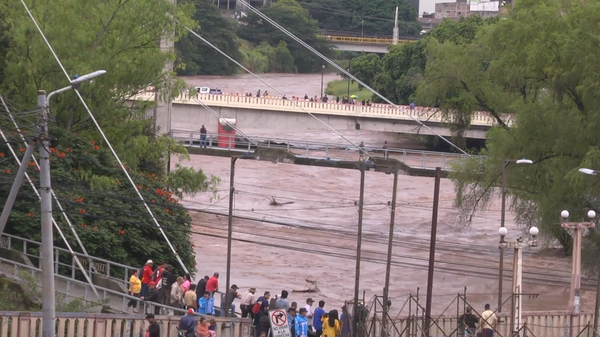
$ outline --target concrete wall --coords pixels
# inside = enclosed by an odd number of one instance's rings
[[[212,106],[211,108],[217,113],[212,113],[203,106],[173,103],[172,112],[172,128],[183,130],[199,130],[201,125],[205,125],[209,132],[217,132],[218,124],[218,118],[216,114],[223,118],[234,118],[238,128],[251,135],[253,131],[261,131],[276,130],[280,132],[299,131],[329,131],[327,127],[306,113],[253,109],[231,108]],[[434,135],[432,131],[419,126],[415,121],[384,119],[318,114],[318,118],[337,130],[354,130],[358,127],[363,130],[404,133],[409,134]],[[467,138],[485,139],[487,129],[474,127],[464,133]],[[447,124],[433,123],[426,124],[442,136],[452,136]]]

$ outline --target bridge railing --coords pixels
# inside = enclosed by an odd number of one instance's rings
[[[419,128],[414,119],[427,123],[452,124],[451,118],[445,117],[440,110],[431,108],[419,107],[412,109],[408,106],[395,106],[384,104],[374,104],[370,106],[355,104],[344,104],[333,102],[313,102],[296,99],[284,99],[277,97],[257,97],[233,94],[224,94],[220,95],[210,94],[199,94],[193,95],[182,93],[171,102],[177,104],[183,104],[200,105],[200,101],[209,106],[249,109],[257,109],[288,112],[305,113],[305,110],[315,114],[338,115],[352,117],[403,120],[415,123],[415,128]],[[471,118],[471,126],[486,127],[491,127],[499,124],[494,117],[485,112],[475,112]],[[134,96],[133,100],[154,100],[154,93],[148,92]],[[512,115],[506,114],[501,117],[508,125],[512,125],[513,121]]]
[[[284,149],[300,157],[323,159],[329,158],[333,160],[359,160],[359,148],[346,144],[340,144],[288,139],[258,137],[227,134],[209,133],[204,144],[208,147],[216,147],[228,150],[249,152],[256,147],[255,143],[267,148],[277,148]],[[384,149],[380,146],[365,146],[364,150],[371,155],[380,156],[396,159],[410,167],[418,169],[433,170],[437,167],[441,167],[445,171],[453,170],[456,165],[461,165],[471,160],[482,160],[484,157],[474,156],[475,159],[463,154],[446,153],[417,150],[393,148]],[[171,129],[171,137],[179,142],[191,147],[200,147],[200,132],[191,130],[179,130]]]
[[[87,267],[93,283],[102,299],[107,300],[109,305],[112,309],[125,311],[130,300],[140,300],[128,294],[129,281],[132,271],[142,268],[129,266],[97,257],[86,256],[75,252],[83,266]],[[36,241],[4,233],[0,237],[0,271],[14,279],[24,281],[20,272],[26,272],[36,279],[41,279],[41,243]],[[74,261],[73,255],[67,250],[59,247],[54,247],[54,268],[56,283],[56,291],[65,294],[67,302],[76,299],[91,303],[100,301],[95,295],[90,285],[84,278]],[[151,309],[155,307],[165,308],[172,311],[178,310],[167,305],[141,301],[137,303],[143,308],[147,307]],[[223,300],[224,293],[218,291],[218,296],[215,296],[215,307],[219,307]]]
[[[150,324],[144,317],[123,317],[123,315],[68,313],[56,313],[56,337],[90,337],[94,336],[105,337],[145,336],[145,332]],[[0,337],[41,337],[42,312],[0,312]],[[216,337],[250,337],[252,333],[250,319],[214,317],[216,323]],[[177,329],[181,316],[156,316],[155,318],[160,327],[160,337],[175,337],[179,335]]]

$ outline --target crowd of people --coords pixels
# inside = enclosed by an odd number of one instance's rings
[[[129,280],[129,294],[139,300],[131,299],[127,306],[127,311],[132,310],[137,314],[139,301],[159,303],[165,306],[181,309],[170,312],[163,307],[155,306],[154,311],[146,316],[149,322],[148,333],[150,337],[159,336],[160,327],[155,321],[155,315],[182,315],[179,328],[187,336],[214,337],[216,323],[214,319],[209,320],[204,316],[215,316],[215,295],[219,290],[219,273],[214,273],[212,277],[205,276],[199,280],[197,284],[192,283],[189,273],[179,277],[173,270],[172,266],[164,262],[155,267],[154,261],[148,260],[142,269],[133,272]],[[221,300],[219,311],[220,316],[229,315],[235,317],[236,313],[234,301],[239,298],[239,308],[242,318],[251,318],[257,336],[271,337],[269,310],[281,309],[287,312],[289,325],[293,337],[347,337],[350,325],[344,318],[344,314],[339,315],[337,310],[325,311],[325,303],[322,299],[315,308],[313,298],[307,298],[302,306],[288,299],[289,291],[283,290],[279,296],[271,297],[269,290],[258,296],[256,287],[250,287],[242,296],[237,285],[233,284],[225,293]],[[204,315],[197,323],[193,317],[196,313]]]

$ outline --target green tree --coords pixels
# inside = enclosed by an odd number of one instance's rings
[[[421,30],[421,26],[413,7],[404,0],[396,0],[392,1],[382,0],[357,0],[339,1],[317,0],[300,0],[301,5],[309,11],[312,17],[319,21],[319,27],[324,30],[350,32],[358,35],[363,34],[367,36],[371,36],[392,35],[394,26],[395,9],[398,5],[399,29],[400,36],[418,36]]]
[[[231,75],[238,72],[238,66],[223,56],[192,34],[186,34],[175,45],[178,55],[178,61],[177,74],[182,76],[189,75]],[[242,54],[240,50],[235,29],[234,22],[223,17],[219,9],[209,0],[193,0],[194,8],[194,15],[191,17],[200,24],[201,29],[197,33],[237,61],[242,61]]]
[[[366,84],[372,86],[374,78],[374,75],[380,72],[382,67],[380,57],[376,54],[367,54],[352,61],[350,65],[350,72],[355,76]],[[359,89],[363,89],[363,86],[359,84]]]
[[[294,65],[299,73],[303,73],[320,71],[322,62],[316,55],[255,14],[251,13],[246,17],[241,20],[246,24],[239,27],[239,33],[240,37],[256,44],[266,42],[270,45],[278,45],[280,41],[285,41],[290,52],[294,59]],[[316,20],[310,19],[308,11],[304,9],[294,0],[280,0],[271,6],[261,8],[261,12],[268,16],[276,22],[283,24],[285,28],[321,53],[327,56],[332,56],[332,50],[327,42],[317,37],[319,33],[318,24]]]
[[[70,75],[87,73],[99,69],[107,69],[107,75],[81,86],[80,92],[148,201],[155,200],[151,207],[164,226],[175,247],[190,270],[195,269],[192,245],[188,236],[190,219],[174,198],[188,192],[198,192],[210,189],[211,183],[201,170],[185,169],[176,170],[167,175],[165,167],[170,155],[187,156],[187,151],[167,137],[156,135],[152,127],[152,121],[144,118],[148,104],[130,104],[127,99],[151,83],[158,88],[173,89],[177,84],[170,79],[172,74],[163,72],[165,61],[174,59],[174,54],[162,52],[157,43],[165,32],[176,31],[178,22],[194,28],[194,23],[186,14],[194,10],[188,5],[173,5],[167,1],[132,0],[125,2],[114,0],[95,0],[83,2],[72,0],[58,0],[53,2],[36,2],[30,8]],[[136,197],[82,105],[71,91],[51,98],[52,128],[52,173],[59,200],[64,202],[78,229],[82,231],[82,240],[92,255],[140,267],[149,256],[176,262],[159,233],[153,226],[140,203],[134,201]],[[37,105],[37,89],[51,91],[68,85],[63,73],[19,2],[0,0],[0,12],[8,27],[5,35],[10,37],[9,49],[4,50],[6,60],[0,90],[11,102],[11,106],[26,110]],[[39,239],[39,201],[23,186],[6,231],[33,239]],[[7,150],[6,144],[2,144],[0,166],[2,185],[0,197],[5,199],[16,168]],[[35,113],[17,114],[17,119],[28,136],[32,135]],[[13,129],[5,117],[0,120],[2,130]],[[39,181],[33,166],[30,170],[35,182]],[[170,185],[173,195],[167,197],[165,187]],[[66,228],[66,222],[57,217],[60,226]]]
[[[435,46],[428,64],[429,71],[440,71],[444,62],[446,70],[437,77],[451,77],[444,85],[456,93],[440,100],[440,104],[455,104],[459,107],[485,110],[507,121],[510,113],[514,122],[509,128],[501,125],[489,131],[484,154],[486,158],[483,163],[474,162],[452,175],[457,183],[457,204],[463,209],[466,221],[478,209],[487,205],[492,195],[497,192],[504,159],[526,157],[534,161],[534,166],[508,166],[508,192],[511,198],[511,208],[515,213],[519,224],[525,227],[537,225],[542,234],[557,240],[569,252],[571,248],[571,237],[560,226],[559,214],[562,209],[570,209],[572,221],[583,220],[586,210],[599,207],[598,196],[600,192],[596,179],[576,172],[579,167],[600,168],[599,132],[600,120],[598,89],[600,85],[598,44],[595,37],[600,33],[600,3],[594,2],[542,1],[524,0],[519,2],[507,18],[482,30],[472,44],[460,47],[443,44]],[[595,231],[587,239],[597,248],[600,238]],[[457,66],[458,60],[466,63],[461,66]]]

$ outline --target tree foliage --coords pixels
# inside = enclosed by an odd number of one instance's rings
[[[252,13],[241,20],[245,23],[238,30],[240,37],[257,45],[264,41],[272,46],[279,46],[280,41],[284,41],[294,61],[293,66],[301,73],[320,71],[323,63],[318,57],[269,23],[260,18],[257,14]],[[296,0],[280,0],[271,6],[261,8],[261,12],[277,22],[285,26],[285,28],[321,53],[327,56],[332,56],[332,50],[327,42],[317,37],[319,33],[318,24],[316,20],[310,19],[308,11],[302,8]]]
[[[421,26],[417,19],[417,14],[412,7],[404,0],[396,0],[392,1],[384,0],[356,0],[340,1],[318,0],[300,0],[301,5],[309,11],[312,17],[319,21],[319,27],[324,30],[330,30],[348,32],[373,36],[392,35],[394,25],[395,9],[398,5],[399,27],[399,32],[401,36],[418,36],[421,30]]]
[[[238,72],[238,66],[223,56],[192,34],[185,34],[175,45],[178,56],[178,61],[177,74],[182,76],[197,75],[231,75]],[[199,23],[200,27],[199,34],[218,48],[234,59],[239,62],[243,59],[239,46],[235,29],[234,22],[223,17],[219,9],[209,0],[193,0],[194,12],[193,19]]]
[[[194,269],[193,249],[189,237],[190,219],[174,197],[210,189],[215,180],[208,180],[202,171],[189,169],[166,173],[166,164],[170,155],[188,156],[186,150],[167,137],[157,135],[150,120],[144,118],[148,105],[127,103],[127,99],[152,83],[155,87],[169,89],[177,85],[169,78],[172,74],[163,72],[165,61],[174,61],[174,54],[162,52],[157,43],[166,32],[182,32],[176,29],[179,22],[191,28],[196,26],[186,14],[194,10],[188,5],[172,5],[169,1],[117,0],[94,0],[90,1],[59,0],[52,2],[36,2],[29,7],[70,75],[87,73],[99,69],[108,70],[106,75],[81,86],[80,92],[130,173],[183,260],[190,270]],[[153,224],[129,183],[83,107],[73,92],[68,91],[53,97],[50,103],[52,119],[52,175],[57,194],[81,235],[83,242],[91,255],[140,267],[149,258],[177,263],[159,232]],[[0,89],[28,137],[34,135],[35,114],[16,112],[35,108],[37,89],[51,91],[67,86],[68,82],[43,40],[19,2],[0,0],[0,10],[10,47],[3,51],[6,60]],[[33,239],[39,239],[39,202],[28,186],[22,186],[7,227],[7,232]],[[6,199],[16,168],[6,144],[2,144],[0,150],[1,199]],[[0,126],[15,142],[18,138],[7,118],[0,118]],[[56,220],[69,238],[66,222],[56,214]],[[40,182],[33,164],[28,170],[36,183]],[[20,156],[23,151],[14,142],[10,144]],[[56,244],[61,247],[62,243],[57,237]],[[164,186],[171,186],[171,193]]]
[[[571,237],[560,226],[560,210],[565,209],[571,210],[571,221],[583,220],[586,210],[600,206],[597,196],[600,192],[596,179],[576,172],[579,167],[600,168],[599,132],[600,120],[598,89],[600,85],[599,65],[600,3],[583,1],[521,0],[507,18],[481,29],[472,43],[434,43],[429,45],[425,80],[419,90],[419,97],[425,101],[435,103],[452,114],[454,118],[468,118],[475,111],[488,111],[500,125],[488,133],[487,145],[482,154],[487,156],[483,163],[474,162],[452,175],[457,183],[457,204],[465,210],[466,221],[477,208],[485,207],[499,184],[504,159],[526,157],[535,161],[532,166],[512,165],[507,166],[508,192],[512,198],[511,206],[517,217],[518,223],[525,227],[537,225],[545,236],[556,239],[568,252],[571,247]],[[594,231],[591,242],[598,242],[599,237]],[[512,118],[514,125],[506,125]]]

